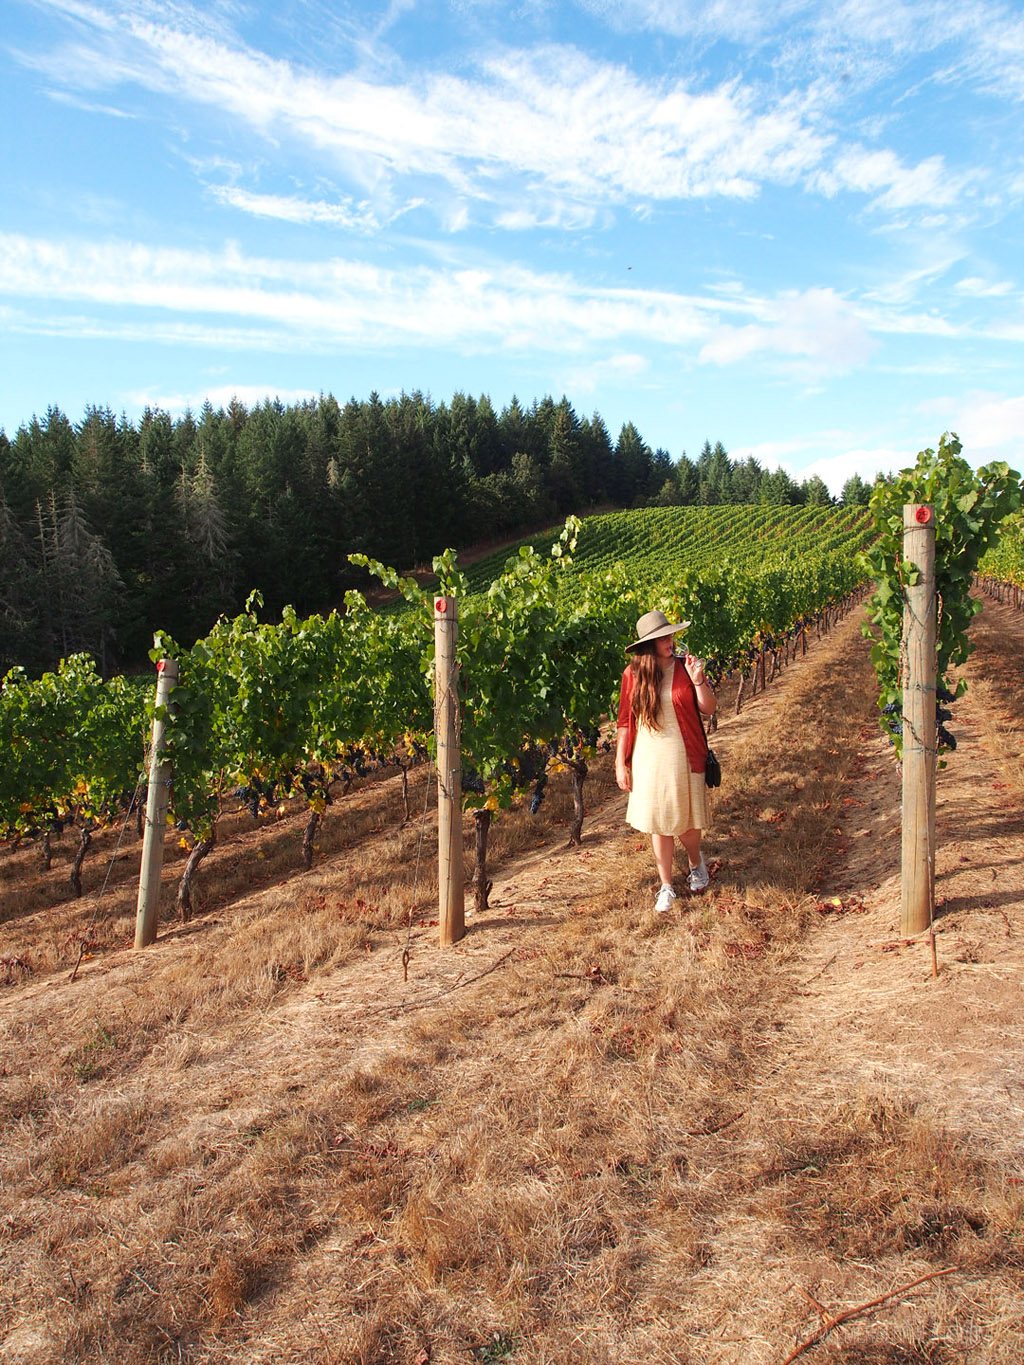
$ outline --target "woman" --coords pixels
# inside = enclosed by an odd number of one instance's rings
[[[699,713],[709,717],[716,711],[716,698],[705,677],[704,661],[686,653],[680,658],[675,655],[673,637],[691,623],[670,624],[662,611],[649,611],[637,621],[637,639],[625,648],[634,656],[623,674],[617,728],[616,777],[619,788],[629,793],[626,819],[636,829],[651,834],[654,857],[661,883],[654,909],[666,913],[676,899],[672,876],[675,838],[679,840],[689,857],[689,891],[700,892],[708,886],[709,876],[700,845],[706,819],[704,770],[708,746]]]

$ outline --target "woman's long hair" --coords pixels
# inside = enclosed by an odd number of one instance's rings
[[[632,711],[638,727],[643,724],[652,729],[660,728],[658,717],[662,676],[654,642],[645,642],[632,651],[631,667],[634,683],[632,698]]]

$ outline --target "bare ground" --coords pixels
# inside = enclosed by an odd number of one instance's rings
[[[736,716],[726,706],[715,744],[726,772],[706,849],[715,875],[710,892],[656,917],[649,850],[623,823],[624,801],[601,766],[582,849],[564,849],[551,815],[542,847],[527,816],[508,818],[489,910],[453,951],[438,952],[432,924],[407,924],[410,905],[433,890],[419,827],[394,828],[385,783],[356,796],[310,874],[265,876],[273,831],[255,829],[217,852],[205,916],[141,954],[123,950],[126,906],[108,919],[106,949],[78,972],[39,970],[0,997],[0,1265],[0,1361],[387,1362],[783,1362],[797,1357],[830,1362],[1017,1362],[1024,1357],[1024,1156],[1021,969],[1024,938],[1024,762],[1022,748],[1024,617],[987,603],[952,727],[961,745],[939,780],[937,978],[928,944],[899,936],[899,776],[875,722],[871,672],[854,614]],[[84,910],[24,907],[4,927],[3,956],[46,956],[45,940],[75,932]]]

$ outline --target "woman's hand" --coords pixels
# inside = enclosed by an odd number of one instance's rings
[[[626,793],[631,792],[632,788],[632,783],[631,766],[621,760],[616,760],[616,781],[619,788]]]
[[[695,687],[706,686],[705,661],[686,653],[683,660],[686,670]]]

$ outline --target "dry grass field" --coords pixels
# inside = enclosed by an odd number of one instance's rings
[[[899,777],[875,719],[873,679],[856,611],[735,716],[726,690],[716,745],[725,773],[706,843],[712,887],[658,917],[650,852],[625,823],[608,758],[594,765],[582,848],[564,847],[569,798],[553,779],[541,815],[503,814],[493,826],[491,907],[454,950],[436,949],[433,795],[422,772],[412,781],[416,819],[402,826],[398,779],[367,783],[328,810],[315,869],[301,872],[301,816],[259,823],[239,815],[200,872],[197,919],[180,926],[170,913],[183,855],[169,844],[161,938],[151,950],[131,951],[139,842],[105,835],[87,864],[86,897],[71,902],[63,880],[74,849],[59,846],[47,875],[30,846],[0,854],[0,1305],[0,1361],[29,1365],[157,1362],[355,1365],[706,1365],[1019,1363],[1024,1357],[1024,616],[987,604],[952,727],[961,745],[939,780],[937,978],[928,945],[899,937]]]

